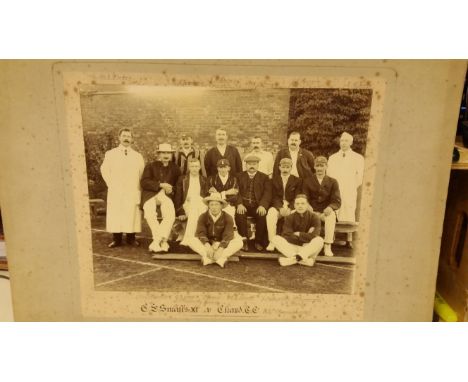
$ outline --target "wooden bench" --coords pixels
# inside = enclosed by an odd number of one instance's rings
[[[201,257],[197,254],[176,254],[168,253],[166,254],[156,254],[152,255],[153,260],[154,259],[161,260],[183,260],[196,261],[200,261]],[[230,262],[239,262],[239,258],[237,255],[233,255],[228,258],[229,263]]]
[[[316,262],[329,263],[336,263],[353,264],[357,263],[355,257],[336,256],[330,257],[325,256],[321,255],[316,257]],[[276,253],[266,253],[244,252],[239,252],[238,255],[240,258],[257,259],[277,260],[281,256]]]
[[[346,233],[347,235],[346,246],[349,248],[353,248],[352,242],[353,240],[353,233],[357,231],[359,224],[358,222],[352,222],[342,221],[336,223],[335,229],[335,233]],[[255,223],[253,217],[247,217],[248,236],[249,240],[255,238]]]
[[[342,221],[336,223],[335,231],[335,235],[337,233],[346,233],[347,235],[346,246],[349,248],[353,248],[352,242],[353,240],[353,233],[357,231],[359,224],[358,222],[350,222]]]
[[[106,209],[106,204],[104,200],[102,199],[89,199],[91,216],[96,218],[98,214],[100,211],[105,211]]]

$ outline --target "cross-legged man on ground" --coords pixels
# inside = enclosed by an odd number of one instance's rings
[[[222,198],[220,194],[214,193],[203,199],[209,209],[199,217],[195,237],[189,241],[190,248],[201,256],[203,266],[214,263],[216,263],[223,268],[229,257],[233,255],[241,249],[243,244],[240,237],[234,237],[234,230],[232,217],[221,209],[226,206],[226,201]]]
[[[322,249],[324,241],[320,236],[321,224],[319,216],[310,210],[306,195],[302,194],[298,194],[295,199],[294,205],[295,211],[289,215],[285,217],[282,234],[274,237],[272,241],[278,250],[283,255],[279,259],[280,266],[288,266],[298,263],[307,266],[313,266],[316,258]]]

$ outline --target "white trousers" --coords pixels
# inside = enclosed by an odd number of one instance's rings
[[[223,251],[223,257],[228,258],[236,253],[241,249],[243,245],[243,240],[239,237],[235,238],[230,241],[228,245]],[[189,247],[203,258],[207,258],[207,252],[205,246],[197,237],[193,237],[189,242]]]
[[[298,255],[303,259],[306,259],[311,257],[315,258],[319,253],[322,249],[324,244],[324,240],[319,236],[317,236],[308,243],[303,244],[302,246],[289,243],[286,239],[281,236],[277,235],[272,239],[272,241],[278,251],[285,256],[289,258]]]
[[[229,205],[222,210],[232,217],[233,221],[233,227],[235,228],[234,235],[234,239],[241,239],[242,241],[242,237],[239,234],[237,230],[237,227],[235,217],[236,210],[235,206]]]
[[[269,241],[272,242],[273,239],[276,235],[277,227],[277,223],[280,217],[279,211],[274,207],[270,207],[267,214],[266,219],[267,228]]]
[[[151,230],[154,241],[159,244],[163,238],[168,239],[175,220],[175,209],[172,201],[165,193],[162,188],[158,193],[147,201],[145,203],[143,207],[144,211],[144,216]],[[158,223],[158,218],[156,208],[158,200],[160,203],[162,217],[162,221]]]
[[[324,242],[327,244],[332,244],[334,241],[334,237],[336,222],[336,213],[335,211],[327,216],[326,216],[322,213],[318,213],[319,216],[322,222],[324,222]]]
[[[196,228],[197,228],[198,219],[202,213],[206,212],[207,206],[203,203],[203,199],[200,197],[197,199],[192,200],[184,204],[184,210],[187,217],[185,232],[182,240],[180,245],[188,246],[191,239],[195,237]]]

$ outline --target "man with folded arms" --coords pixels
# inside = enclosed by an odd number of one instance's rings
[[[319,216],[310,210],[306,195],[302,194],[298,194],[295,199],[294,204],[295,211],[289,215],[285,217],[282,234],[274,237],[272,241],[278,250],[284,257],[279,257],[279,262],[281,266],[287,266],[299,263],[306,266],[314,266],[316,257],[323,247],[323,239],[320,237],[321,223]]]
[[[206,211],[207,208],[202,199],[208,195],[207,184],[208,186],[207,180],[204,176],[200,175],[200,171],[201,165],[199,160],[195,158],[188,158],[188,174],[180,176],[176,184],[175,203],[177,219],[182,222],[186,221],[185,233],[180,244],[185,246],[189,246],[189,239],[193,238],[195,233],[198,219],[201,214]]]
[[[292,160],[289,158],[282,158],[279,164],[280,175],[274,175],[272,181],[272,202],[267,215],[266,219],[269,243],[266,251],[273,251],[275,247],[271,240],[276,236],[278,227],[277,226],[279,220],[283,220],[286,216],[290,215],[294,208],[294,200],[297,194],[302,193],[302,180],[291,174],[292,164]]]
[[[208,210],[201,215],[198,220],[195,236],[189,242],[190,248],[201,256],[202,264],[205,265],[216,263],[223,268],[230,255],[231,256],[242,248],[242,239],[234,237],[233,220],[231,216],[221,209],[228,203],[218,193],[214,193],[204,199],[205,204],[208,206]]]
[[[256,226],[255,233],[255,249],[260,252],[263,251],[268,244],[268,240],[266,224],[266,216],[271,200],[271,182],[267,175],[258,171],[258,165],[260,158],[251,154],[245,158],[247,170],[238,175],[239,185],[239,192],[237,196],[236,224],[240,235],[245,238],[243,248],[244,252],[249,250],[247,238],[248,234],[247,227],[247,218],[250,217],[254,218]]]
[[[334,256],[330,246],[334,240],[334,234],[337,217],[336,211],[341,207],[341,199],[339,186],[336,180],[326,175],[327,165],[327,158],[320,156],[315,159],[315,174],[307,178],[303,182],[303,193],[307,196],[309,203],[314,211],[319,215],[322,222],[324,222],[324,256]]]
[[[172,155],[174,151],[169,143],[159,144],[158,151],[158,160],[148,164],[145,168],[141,179],[142,197],[141,205],[144,211],[144,215],[152,233],[153,240],[149,247],[150,252],[168,252],[169,249],[168,238],[175,220],[175,210],[173,202],[174,192],[176,182],[180,175],[180,169],[172,160]],[[160,205],[162,221],[158,223],[157,208]]]

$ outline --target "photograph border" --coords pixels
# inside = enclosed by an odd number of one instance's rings
[[[57,63],[53,68],[59,131],[62,149],[63,177],[67,189],[65,201],[69,212],[68,240],[71,252],[76,253],[79,272],[79,283],[74,286],[80,302],[79,310],[85,319],[190,320],[294,320],[304,321],[315,320],[363,320],[365,306],[365,286],[373,277],[367,274],[370,262],[376,261],[375,240],[370,244],[371,231],[377,230],[378,198],[374,183],[376,172],[385,170],[380,166],[379,149],[384,112],[390,109],[392,85],[396,77],[392,69],[357,67],[315,67],[311,63],[301,65],[301,61],[270,65],[268,61],[252,61],[248,64],[218,61],[214,63],[205,63],[198,61],[173,61],[169,62],[153,62]],[[359,239],[355,244],[354,252],[357,259],[354,274],[354,291],[352,295],[330,294],[185,292],[96,292],[94,288],[90,216],[83,133],[80,103],[80,85],[123,85],[121,84],[159,86],[199,86],[223,89],[298,88],[371,88],[373,92],[365,159],[365,166],[360,215]],[[172,307],[162,312],[160,306]],[[237,307],[244,307],[237,313]]]

